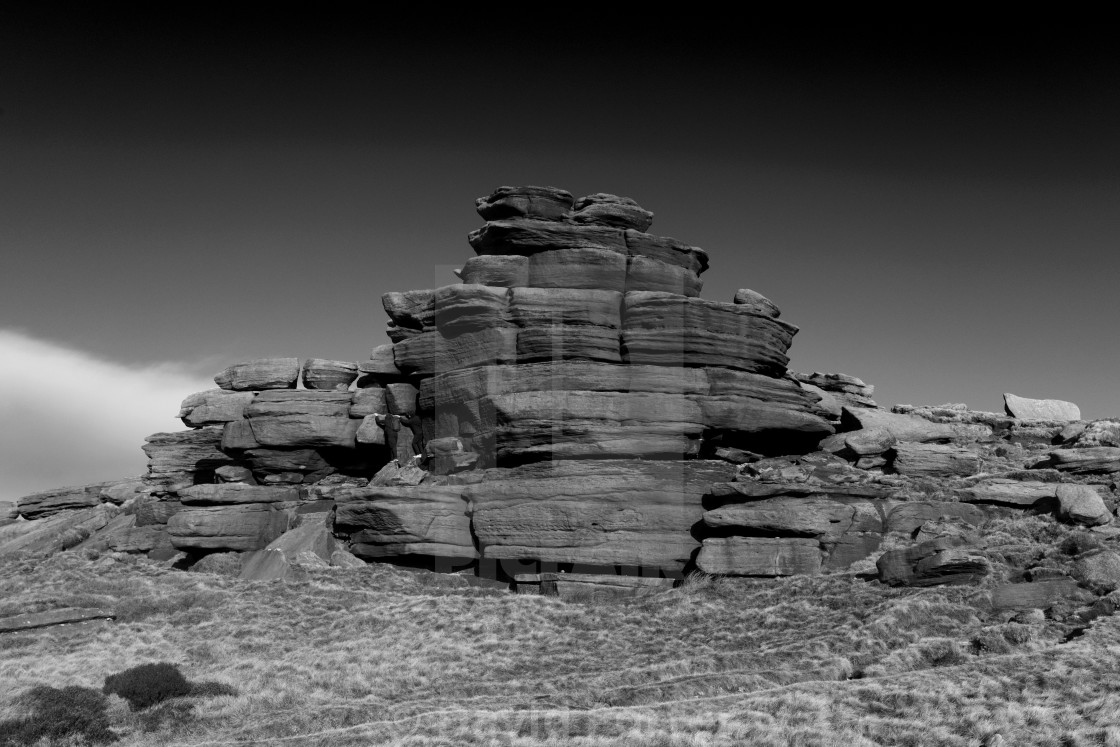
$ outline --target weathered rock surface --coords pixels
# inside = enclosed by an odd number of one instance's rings
[[[481,255],[468,259],[458,274],[463,283],[510,288],[529,286],[529,262],[527,257],[515,255]]]
[[[1098,447],[1063,449],[1051,451],[1048,456],[1048,461],[1039,466],[1048,467],[1077,474],[1086,474],[1120,472],[1120,447]]]
[[[570,193],[561,189],[549,187],[524,186],[520,187],[500,186],[488,196],[476,199],[476,210],[485,220],[528,219],[559,220],[567,216],[572,211],[574,199]]]
[[[101,494],[102,490],[115,484],[110,482],[81,486],[58,488],[22,497],[17,500],[16,507],[19,514],[26,519],[37,519],[68,510],[93,507],[102,503]]]
[[[0,633],[4,633],[67,624],[80,623],[95,620],[113,620],[116,616],[113,611],[100,608],[62,608],[38,613],[30,613],[0,618]]]
[[[874,387],[853,376],[841,373],[828,373],[814,372],[810,374],[791,372],[791,375],[805,386],[826,395],[830,399],[838,403],[836,418],[841,415],[840,409],[845,405],[855,408],[877,408],[876,402],[872,399]],[[831,407],[827,400],[824,406]]]
[[[246,551],[264,548],[288,528],[288,514],[269,503],[249,503],[232,505],[184,507],[168,519],[167,530],[174,547],[181,550],[207,550]]]
[[[644,231],[649,228],[653,220],[653,214],[639,205],[632,199],[604,193],[597,193],[576,199],[570,219],[575,223],[604,225]]]
[[[957,585],[977,582],[990,572],[990,565],[986,558],[957,537],[945,537],[920,543],[908,548],[890,551],[882,555],[876,563],[880,581],[892,585],[919,586],[946,585]]]
[[[700,545],[689,531],[703,517],[702,499],[714,482],[730,480],[735,468],[725,462],[677,461],[576,460],[538,463],[510,469],[486,470],[476,474],[479,482],[468,485],[464,493],[470,504],[473,526],[483,558],[520,559],[551,562],[642,566],[680,572]]]
[[[1035,507],[1048,507],[1056,498],[1057,484],[1037,481],[1023,481],[1000,478],[994,478],[957,492],[961,500],[970,503],[986,503],[1026,508]]]
[[[356,435],[361,422],[345,417],[336,417],[317,415],[286,415],[282,416],[256,417],[249,420],[253,436],[257,443],[265,447],[304,448],[332,447],[341,448],[353,448],[356,444]],[[347,404],[344,411],[349,409]]]
[[[243,483],[220,483],[193,486],[176,491],[183,505],[221,505],[253,503],[298,502],[301,498],[300,490],[289,486],[273,486],[251,485]]]
[[[251,419],[256,418],[302,415],[343,418],[349,415],[353,396],[347,391],[322,391],[310,389],[303,390],[277,390],[260,392],[244,411],[244,416]]]
[[[888,432],[899,442],[916,442],[921,443],[951,440],[955,434],[951,426],[931,422],[923,418],[911,415],[899,414],[871,408],[844,406],[841,418],[841,426],[843,431],[854,431],[864,429],[882,429]]]
[[[759,314],[776,318],[780,317],[780,309],[769,299],[763,295],[751,289],[739,289],[732,300],[735,304],[744,306]]]
[[[1052,399],[1032,399],[1020,397],[1010,393],[1004,393],[1004,404],[1007,414],[1013,417],[1027,420],[1072,421],[1081,420],[1080,409],[1074,403]]]
[[[1110,523],[1112,516],[1099,492],[1090,486],[1077,484],[1059,484],[1056,488],[1056,497],[1058,501],[1058,517],[1071,522],[1088,526],[1093,526]]]
[[[253,400],[257,393],[249,391],[232,391],[225,389],[214,389],[190,395],[182,402],[178,417],[190,428],[212,425],[220,425],[243,418],[245,409]]]
[[[978,507],[965,503],[926,501],[909,501],[895,504],[888,512],[885,529],[888,532],[900,532],[911,535],[927,523],[947,517],[961,519],[969,525],[976,527],[982,526],[987,518],[983,510]]]
[[[300,571],[307,567],[329,567],[336,548],[336,543],[327,526],[324,514],[308,514],[301,525],[283,534],[262,549],[247,553],[242,560],[239,577],[246,580],[265,581],[300,577]]]
[[[462,486],[423,486],[419,487],[370,487],[333,490],[327,494],[336,502],[335,533],[349,536],[351,553],[360,558],[369,559],[414,555],[424,555],[470,559],[477,558]]]
[[[744,537],[706,538],[696,560],[697,568],[708,573],[741,576],[782,576],[820,573],[822,557],[817,540],[800,538]]]
[[[168,492],[197,483],[213,482],[215,470],[219,467],[234,464],[234,460],[221,450],[223,429],[212,425],[202,428],[172,433],[157,433],[146,438],[142,449],[148,457],[148,472],[144,479],[145,483],[154,489]]]
[[[106,526],[121,510],[106,503],[95,507],[66,511],[33,521],[21,521],[0,527],[0,557],[38,558],[45,557],[76,546],[87,539],[95,532]]]
[[[364,418],[368,416],[388,413],[386,390],[381,387],[368,387],[356,390],[352,394],[349,414],[350,418]]]
[[[358,376],[358,366],[356,362],[312,358],[304,362],[302,378],[305,387],[312,390],[346,390]]]
[[[979,472],[979,457],[972,451],[964,448],[939,444],[913,443],[898,443],[892,450],[894,455],[890,465],[897,473],[910,476],[934,476],[971,475]]]
[[[282,389],[295,388],[299,375],[300,363],[298,358],[262,358],[235,364],[228,367],[213,378],[221,389],[240,391],[247,390]]]
[[[653,292],[626,293],[622,339],[624,358],[627,362],[677,366],[712,366],[732,368],[774,376],[784,375],[788,359],[787,353],[797,327],[734,304],[719,303],[667,293]]]

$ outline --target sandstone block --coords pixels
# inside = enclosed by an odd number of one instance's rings
[[[1081,474],[1120,472],[1120,447],[1096,447],[1056,450],[1049,453],[1049,463],[1042,466],[1052,467],[1058,470]]]
[[[169,518],[167,526],[172,545],[179,550],[207,550],[246,551],[264,548],[287,529],[288,519],[286,512],[276,509],[271,503],[250,503],[230,505],[185,507]]]
[[[697,275],[702,274],[708,267],[708,255],[703,249],[685,244],[673,238],[655,236],[631,229],[625,231],[626,252],[631,257],[642,256],[679,266]]]
[[[653,223],[653,213],[644,209],[632,199],[604,193],[597,193],[576,199],[570,219],[575,223],[604,225],[644,231]]]
[[[816,537],[837,537],[852,529],[856,514],[856,506],[821,498],[778,497],[749,503],[728,505],[705,512],[703,522],[710,527],[741,527],[755,531],[770,532],[782,535],[806,535]],[[882,531],[882,522],[878,521],[877,529]]]
[[[252,419],[266,417],[293,416],[299,415],[344,418],[349,414],[352,398],[351,392],[345,391],[326,391],[310,389],[301,390],[277,390],[260,392],[244,412],[245,416]]]
[[[20,516],[26,519],[38,519],[69,510],[94,507],[102,504],[101,493],[104,488],[109,487],[114,483],[98,483],[92,485],[58,488],[29,495],[17,499],[16,508]]]
[[[569,214],[573,206],[572,194],[564,190],[551,187],[524,186],[520,187],[501,186],[488,196],[476,199],[476,211],[486,220],[511,220],[518,219],[561,220]]]
[[[948,445],[920,443],[899,443],[893,449],[894,457],[891,463],[894,470],[900,474],[912,476],[964,476],[979,473],[979,457],[970,450]]]
[[[1075,578],[1098,592],[1111,592],[1120,587],[1120,554],[1110,550],[1097,550],[1084,553],[1076,558],[1073,571]]]
[[[1020,397],[1010,393],[1003,393],[1006,414],[1019,419],[1032,420],[1063,421],[1076,421],[1081,419],[1080,410],[1076,404],[1065,401],[1053,399],[1032,399]]]
[[[651,291],[672,293],[692,297],[699,296],[704,282],[691,270],[652,258],[636,255],[628,258],[625,292]]]
[[[352,552],[360,558],[375,558],[417,554],[461,558],[477,558],[462,487],[423,486],[419,487],[375,487],[343,489],[330,492],[337,506],[334,522],[335,534],[349,534]]]
[[[189,427],[201,427],[209,425],[222,425],[227,422],[238,420],[244,418],[244,411],[257,394],[253,392],[236,392],[225,389],[214,389],[190,395],[182,402],[178,416]]]
[[[886,532],[899,532],[911,535],[925,524],[946,517],[958,518],[970,525],[978,527],[985,522],[986,516],[980,508],[966,503],[927,501],[909,501],[896,504],[890,509],[886,519]]]
[[[958,492],[961,501],[972,503],[986,503],[1027,508],[1038,506],[1053,502],[1056,497],[1057,484],[1037,481],[1021,481],[997,478],[988,480]]]
[[[853,431],[863,429],[880,428],[890,433],[898,442],[920,442],[947,441],[952,439],[955,433],[949,425],[931,422],[921,417],[905,414],[899,414],[877,409],[844,406],[841,417],[841,428],[845,431]]]
[[[532,256],[557,250],[578,250],[609,251],[625,256],[627,252],[626,243],[621,229],[605,226],[576,224],[526,219],[491,221],[485,226],[470,233],[467,240],[479,255],[519,255]]]
[[[934,540],[920,543],[904,549],[889,551],[881,556],[877,562],[880,581],[886,584],[912,586],[957,585],[977,582],[990,572],[990,565],[986,559],[958,537],[944,537]]]
[[[522,328],[517,332],[517,359],[520,364],[544,361],[579,360],[600,361],[608,363],[621,363],[621,352],[620,331],[605,327],[562,325],[549,326]]]
[[[515,288],[529,286],[529,265],[528,258],[520,255],[481,255],[468,259],[458,274],[463,283],[480,284],[495,287]]]
[[[696,560],[697,567],[708,573],[741,576],[782,576],[820,573],[822,560],[820,545],[815,539],[797,538],[742,537],[706,538]]]
[[[368,387],[356,390],[352,394],[348,417],[355,418],[364,418],[369,415],[384,414],[388,413],[386,391],[383,387]]]
[[[295,502],[300,500],[301,496],[298,489],[285,486],[264,486],[241,483],[219,483],[190,486],[177,492],[182,505],[221,505],[255,503]]]
[[[865,428],[845,434],[845,444],[853,452],[861,456],[879,455],[886,451],[896,444],[897,440],[893,433],[885,427],[880,427]]]
[[[220,483],[242,483],[250,485],[257,484],[251,470],[246,467],[238,466],[225,466],[215,470],[215,476]]]
[[[371,414],[363,418],[359,427],[356,433],[356,442],[360,444],[383,446],[387,444],[385,429],[377,422],[379,417],[384,416]]]
[[[142,448],[149,459],[147,475],[143,478],[146,484],[162,491],[170,491],[197,483],[213,481],[214,472],[218,467],[233,464],[233,460],[222,451],[223,428],[208,426],[202,428],[171,433],[158,433],[147,437]]]
[[[623,342],[624,359],[631,363],[683,366],[720,366],[776,376],[782,375],[788,362],[787,352],[797,328],[782,321],[760,315],[733,304],[723,304],[666,293],[636,292],[626,294],[624,309]]]
[[[449,339],[436,332],[428,332],[396,344],[394,350],[397,365],[403,373],[425,377],[441,372],[476,366],[515,363],[517,355],[517,330],[512,328],[499,328],[464,334]]]
[[[278,537],[264,548],[247,554],[243,559],[239,575],[241,579],[263,581],[296,577],[302,566],[326,567],[330,565],[332,556],[336,549],[336,543],[324,521],[308,521]]]
[[[529,259],[530,286],[541,288],[586,289],[622,292],[626,290],[627,268],[627,259],[625,255],[609,249],[579,247],[559,249],[533,254]]]
[[[519,327],[527,327],[565,325],[588,325],[616,329],[621,328],[621,311],[623,295],[617,291],[591,289],[526,287],[510,290],[509,312],[511,320]]]
[[[256,417],[249,420],[254,438],[263,447],[306,448],[336,447],[341,448],[353,448],[356,443],[356,435],[360,422],[344,417],[332,417],[316,415],[287,415],[270,417]]]
[[[776,318],[780,317],[780,309],[769,299],[756,291],[749,289],[739,289],[736,293],[733,300],[735,304],[746,306],[755,312],[759,314]]]
[[[403,292],[390,292],[382,295],[382,305],[393,324],[400,328],[416,330],[430,329],[434,327],[435,311],[435,289],[422,289]]]
[[[308,389],[317,390],[347,390],[358,375],[358,366],[357,362],[331,360],[312,358],[305,362],[302,375],[303,383]]]
[[[261,358],[231,365],[215,376],[215,381],[221,389],[241,391],[246,390],[287,389],[295,388],[300,370],[300,363],[298,358]]]
[[[434,325],[444,336],[451,337],[467,332],[472,332],[507,325],[509,296],[509,289],[482,285],[456,284],[435,289],[433,293]]]
[[[713,482],[731,479],[735,466],[722,462],[697,461],[677,462],[614,460],[578,460],[538,463],[510,469],[485,470],[479,475],[480,481],[467,487],[464,493],[470,503],[474,529],[484,558],[503,558],[605,565],[629,565],[680,571],[699,545],[688,530],[703,516],[702,500]]]

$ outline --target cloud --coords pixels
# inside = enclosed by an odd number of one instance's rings
[[[213,381],[191,370],[186,364],[167,363],[135,367],[96,358],[90,354],[10,330],[0,329],[0,476],[0,501],[15,501],[18,497],[50,488],[116,479],[144,473],[147,459],[141,450],[145,437],[155,432],[184,430],[176,416],[181,401],[191,393],[215,387]]]

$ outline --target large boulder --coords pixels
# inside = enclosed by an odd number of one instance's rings
[[[1059,484],[1056,488],[1056,496],[1059,505],[1058,510],[1059,518],[1075,523],[1090,526],[1106,524],[1111,521],[1112,515],[1098,491],[1091,486],[1078,484]]]
[[[358,366],[356,362],[312,358],[307,360],[304,365],[302,375],[303,384],[309,389],[316,390],[347,390],[351,383],[358,377]]]
[[[144,478],[145,483],[157,491],[169,492],[198,483],[213,482],[215,470],[220,467],[233,464],[234,460],[222,451],[223,429],[214,425],[201,428],[171,433],[157,433],[146,438],[142,449],[149,459],[147,473]],[[247,421],[235,421],[227,424],[227,428]]]
[[[249,391],[233,391],[218,388],[190,395],[182,402],[178,416],[186,426],[194,428],[212,425],[220,425],[243,418],[246,407],[253,401],[257,393]]]
[[[298,358],[262,358],[231,365],[213,377],[219,388],[238,391],[249,390],[284,389],[295,388],[299,375],[300,363]]]
[[[643,208],[630,198],[603,193],[598,193],[578,198],[573,205],[571,220],[576,223],[605,225],[644,231],[649,228],[653,220],[653,213]]]
[[[336,505],[334,524],[335,534],[349,536],[350,550],[355,556],[365,559],[422,555],[461,559],[473,559],[479,557],[474,545],[463,486],[376,487],[336,489],[324,494],[332,498]]]
[[[990,563],[982,554],[967,545],[962,537],[948,536],[916,544],[908,548],[890,551],[883,554],[876,563],[880,581],[889,585],[922,586],[945,585],[958,585],[978,582],[990,572]]]
[[[1038,507],[1046,508],[1055,501],[1058,484],[1039,481],[1021,481],[1003,478],[995,478],[986,480],[968,488],[958,490],[957,494],[960,500],[969,503],[983,503],[1023,508]]]
[[[1048,460],[1036,466],[1045,467],[1051,467],[1058,470],[1080,474],[1087,474],[1120,472],[1120,447],[1101,447],[1062,449],[1049,452]]]
[[[564,190],[552,187],[526,186],[517,187],[500,186],[487,197],[481,197],[476,200],[476,211],[486,220],[527,219],[550,220],[560,220],[568,216],[572,209],[574,200],[571,194]]]
[[[326,513],[306,514],[303,523],[279,536],[264,548],[247,553],[242,559],[239,575],[244,580],[266,581],[270,580],[298,578],[300,569],[308,567],[326,568],[330,566],[332,557],[336,551],[336,543],[325,521]]]
[[[198,485],[192,486],[178,491],[180,502],[185,505],[221,505],[255,503],[297,502],[301,497],[299,489],[288,486],[274,486],[252,485],[234,482]]]
[[[1016,418],[1026,420],[1067,421],[1076,421],[1081,419],[1080,410],[1076,404],[1065,401],[1053,399],[1031,399],[1017,396],[1010,393],[1003,393],[1006,414]]]
[[[288,513],[269,503],[246,503],[230,505],[184,507],[168,519],[167,528],[173,547],[182,550],[205,551],[245,551],[262,549],[284,532],[288,526]]]

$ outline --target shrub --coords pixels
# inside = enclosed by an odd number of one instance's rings
[[[107,698],[96,690],[75,686],[69,686],[59,689],[46,686],[37,686],[20,697],[32,713],[27,717],[0,722],[0,745],[17,747],[32,744],[43,738],[53,741],[82,736],[86,742],[93,744],[104,744],[117,741],[118,737],[110,730],[108,716],[106,712]]]
[[[133,710],[140,710],[172,698],[191,694],[192,686],[183,676],[174,664],[160,662],[160,663],[140,665],[105,678],[103,692],[116,694],[127,700]]]

